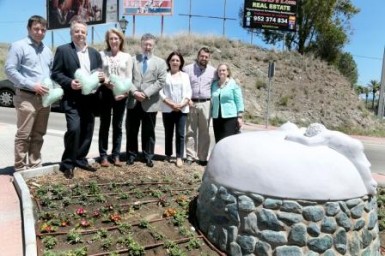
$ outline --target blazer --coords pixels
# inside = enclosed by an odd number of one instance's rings
[[[212,118],[218,118],[219,114],[219,106],[221,110],[221,118],[228,118],[237,117],[239,113],[244,112],[244,104],[241,89],[234,79],[230,78],[226,85],[222,89],[218,85],[219,80],[212,83],[211,90],[212,90],[211,94],[211,98],[212,108],[211,110]]]
[[[142,75],[142,62],[143,54],[138,54],[133,57],[133,65],[132,78],[133,86],[131,86],[130,91],[128,98],[127,108],[132,109],[136,104],[136,100],[132,94],[136,91],[144,92],[147,97],[142,103],[142,107],[145,112],[155,112],[159,111],[160,105],[160,99],[159,92],[164,86],[166,81],[167,67],[166,62],[162,59],[158,57],[153,55],[149,57],[148,62],[147,71]]]
[[[81,90],[73,90],[71,87],[71,83],[74,78],[74,74],[77,69],[80,68],[80,62],[76,50],[75,46],[73,42],[60,46],[57,49],[54,58],[51,75],[51,79],[58,83],[64,90],[64,94],[63,99],[77,99],[81,94]],[[88,47],[88,50],[90,62],[90,70],[102,69],[102,60],[99,52],[95,48]]]

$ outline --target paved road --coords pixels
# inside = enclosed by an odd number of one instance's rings
[[[44,162],[49,163],[54,163],[58,162],[64,149],[63,140],[63,136],[66,129],[66,124],[64,114],[52,112],[49,121],[48,129],[42,151]],[[6,108],[0,107],[0,168],[9,167],[13,165],[13,138],[16,131],[15,125],[16,121],[15,110],[11,108]],[[372,172],[376,173],[385,174],[385,145],[385,138],[379,138],[357,137],[363,142],[366,154],[372,165]],[[156,151],[160,154],[164,154],[164,130],[160,112],[158,116],[156,128]],[[99,130],[99,118],[96,118],[96,121],[94,135],[89,157],[97,157],[98,153],[97,144],[98,146],[97,138]],[[252,130],[260,130],[264,128],[263,126],[248,126],[248,129],[245,129],[246,132]],[[125,152],[125,131],[123,134],[122,152]],[[212,138],[211,149],[214,145],[213,131],[211,127],[211,134]],[[110,134],[109,139],[113,138]]]

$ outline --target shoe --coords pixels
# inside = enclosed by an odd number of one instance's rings
[[[133,165],[134,163],[134,158],[133,157],[129,157],[127,161],[126,162],[127,165]]]
[[[147,161],[146,159],[146,166],[147,166],[152,168],[154,165],[152,160],[148,159]]]
[[[105,158],[103,158],[100,163],[101,166],[104,167],[109,167],[110,165],[109,161]]]
[[[97,169],[89,164],[82,166],[77,166],[80,168],[84,170],[92,172],[96,172],[97,170]]]
[[[202,166],[207,166],[208,161],[198,161],[198,164]]]
[[[113,163],[115,166],[120,167],[124,164],[120,161],[119,157],[115,157],[117,158],[114,158]]]
[[[194,161],[190,159],[186,159],[185,162],[187,165],[191,165],[193,162]]]
[[[73,179],[74,175],[74,168],[70,169],[67,169],[63,171],[65,178],[69,179]]]
[[[183,163],[181,158],[177,158],[176,162],[176,166],[180,168],[181,167],[183,166]]]

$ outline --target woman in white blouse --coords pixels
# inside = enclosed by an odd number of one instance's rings
[[[162,102],[161,106],[163,121],[165,132],[165,154],[168,161],[170,161],[173,151],[173,147],[172,145],[174,129],[175,129],[176,166],[181,167],[183,164],[182,159],[183,159],[185,143],[185,131],[187,116],[189,109],[188,103],[191,98],[192,91],[188,75],[182,71],[184,60],[182,55],[178,52],[174,51],[168,57],[166,61],[168,66],[168,71],[166,79],[166,84],[160,92],[160,96],[163,102]]]
[[[113,92],[114,85],[109,79],[111,75],[115,75],[122,79],[132,79],[132,58],[129,54],[124,52],[125,38],[122,32],[116,29],[111,29],[106,32],[105,41],[107,46],[104,51],[100,52],[103,62],[103,71],[105,79],[104,83],[100,88],[101,101],[100,112],[99,148],[100,160],[101,167],[108,167],[110,163],[107,156],[109,131],[111,120],[111,111],[112,113],[112,127],[113,131],[111,159],[112,163],[117,166],[122,166],[122,163],[119,158],[122,138],[122,127],[123,117],[126,105],[127,98],[126,94],[118,95],[114,95]]]

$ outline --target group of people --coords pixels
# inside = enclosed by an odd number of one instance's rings
[[[14,167],[16,171],[38,167],[42,165],[41,150],[51,108],[42,106],[42,96],[49,92],[42,82],[47,76],[63,88],[64,94],[60,104],[65,114],[67,130],[64,136],[64,150],[61,160],[60,169],[68,179],[74,178],[75,167],[94,172],[96,168],[89,164],[86,157],[91,145],[95,121],[95,109],[100,109],[99,149],[100,157],[100,166],[107,167],[111,165],[122,166],[120,158],[123,118],[126,111],[126,164],[131,165],[139,159],[138,134],[141,127],[141,148],[145,163],[149,168],[154,166],[155,135],[156,117],[158,110],[162,112],[165,135],[165,154],[168,162],[173,154],[173,139],[175,130],[176,165],[180,168],[183,164],[184,154],[186,150],[186,163],[190,164],[194,161],[202,165],[206,165],[210,146],[209,125],[212,117],[216,143],[228,136],[238,133],[243,123],[244,103],[240,87],[231,76],[229,65],[220,64],[217,69],[208,64],[210,57],[210,50],[204,46],[198,52],[197,61],[184,67],[184,57],[177,51],[170,52],[166,60],[152,54],[157,40],[152,34],[146,33],[141,38],[141,52],[132,57],[124,51],[125,37],[117,28],[108,30],[105,37],[106,49],[100,52],[86,44],[87,24],[82,20],[74,20],[70,27],[71,42],[58,47],[55,54],[42,42],[46,32],[47,21],[43,17],[35,15],[27,21],[28,37],[11,44],[5,65],[5,72],[16,88],[14,103],[17,114],[17,132],[15,136],[15,162]],[[84,95],[82,91],[83,84],[75,77],[75,72],[80,69],[90,75],[96,71],[100,85],[96,92]],[[116,95],[112,75],[132,82],[131,86],[123,93]],[[112,118],[112,156],[108,157],[108,136]]]

